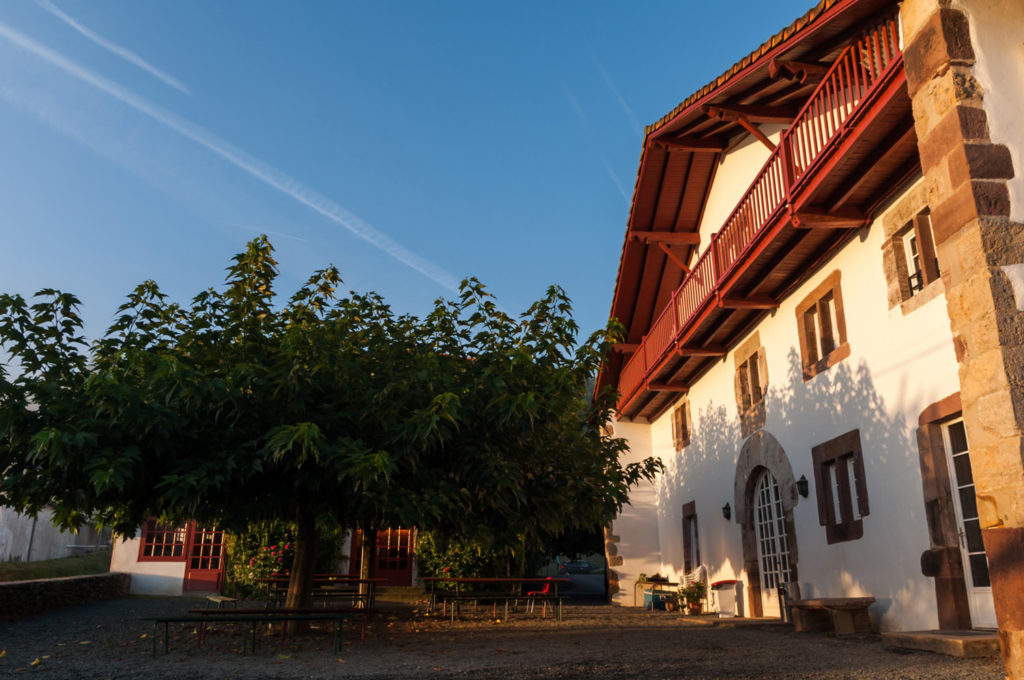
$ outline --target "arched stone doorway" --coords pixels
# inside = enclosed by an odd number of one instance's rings
[[[786,453],[776,439],[766,431],[760,430],[751,435],[744,443],[738,458],[734,486],[735,519],[741,528],[743,555],[751,613],[754,617],[778,615],[773,592],[777,582],[797,580],[798,553],[793,513],[798,497],[794,476]]]

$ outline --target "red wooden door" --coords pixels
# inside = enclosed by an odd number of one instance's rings
[[[389,529],[378,531],[375,578],[387,579],[386,585],[401,586],[410,586],[412,582],[412,562],[414,553],[412,543],[414,532],[408,529]],[[360,561],[362,532],[358,530],[353,532],[350,556],[350,575],[358,576],[360,569]]]
[[[183,586],[183,591],[210,591],[219,592],[223,584],[225,568],[224,561],[223,532],[216,529],[198,527],[195,522],[190,522],[188,534],[188,551],[186,565],[185,580]]]

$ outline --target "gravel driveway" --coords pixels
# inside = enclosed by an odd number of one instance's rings
[[[179,598],[127,598],[56,611],[20,621],[0,623],[0,675],[57,678],[264,678],[525,678],[895,678],[999,680],[1005,676],[998,659],[959,660],[928,653],[886,650],[877,638],[836,639],[822,634],[796,634],[783,625],[715,626],[676,614],[606,606],[568,605],[563,623],[522,614],[507,622],[497,622],[483,611],[455,624],[410,605],[385,604],[386,610],[374,620],[366,643],[360,643],[354,627],[346,627],[344,647],[340,655],[332,654],[331,635],[325,631],[281,641],[278,634],[263,633],[257,655],[242,656],[239,624],[222,624],[209,633],[206,644],[199,648],[192,627],[179,627],[173,632],[171,653],[151,658],[152,626],[140,617],[180,614],[204,602]]]

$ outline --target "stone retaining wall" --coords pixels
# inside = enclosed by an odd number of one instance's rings
[[[0,582],[0,620],[16,619],[53,609],[95,601],[119,598],[128,595],[131,577],[127,573],[108,573],[104,574],[8,582]]]

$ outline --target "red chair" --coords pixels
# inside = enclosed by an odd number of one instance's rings
[[[544,597],[550,594],[552,585],[550,576],[546,578],[546,582],[541,590],[528,591],[526,595],[528,599],[528,603],[527,611],[532,613],[536,599],[534,598]],[[546,612],[547,600],[545,599],[543,603],[542,617],[546,617]]]

